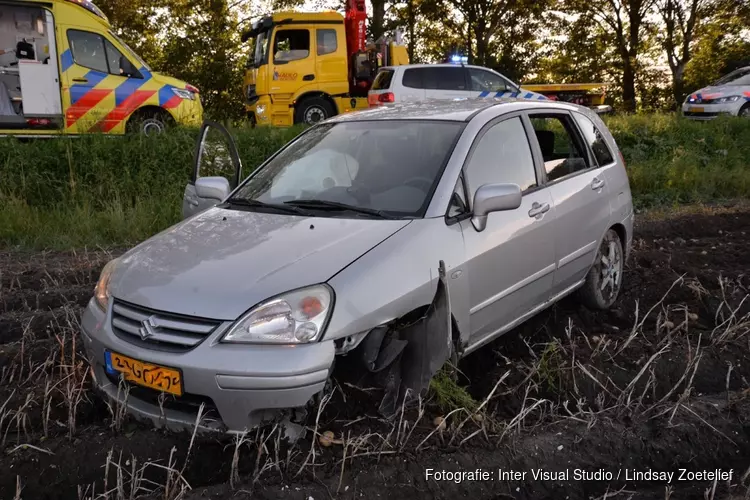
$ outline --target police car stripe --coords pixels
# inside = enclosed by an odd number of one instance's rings
[[[479,96],[480,98],[484,98],[488,96],[490,92],[488,91],[482,91]]]

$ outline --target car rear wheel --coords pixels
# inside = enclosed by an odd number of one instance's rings
[[[617,298],[621,289],[624,266],[623,246],[619,236],[615,230],[609,229],[606,234],[598,250],[595,262],[590,269],[580,293],[582,301],[587,307],[594,309],[607,309],[613,305]]]
[[[310,125],[320,122],[334,115],[335,113],[332,106],[326,99],[318,97],[312,97],[304,100],[297,106],[295,116],[295,123],[302,123]]]

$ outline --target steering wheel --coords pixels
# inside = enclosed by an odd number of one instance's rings
[[[428,193],[432,187],[434,181],[425,177],[416,176],[409,179],[404,182],[404,185],[410,186],[419,189],[425,193]]]

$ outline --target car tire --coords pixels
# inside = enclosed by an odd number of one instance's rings
[[[750,102],[748,102],[741,108],[738,114],[739,117],[750,118]]]
[[[166,131],[169,126],[174,122],[171,117],[166,111],[160,110],[146,110],[134,114],[128,122],[126,128],[128,133],[141,133],[145,135],[157,135]]]
[[[308,98],[299,103],[296,109],[295,116],[295,123],[303,123],[307,125],[312,125],[331,117],[335,114],[333,107],[329,101],[320,97],[315,97],[311,98]]]
[[[622,241],[615,230],[609,229],[605,235],[598,249],[595,261],[589,271],[584,284],[580,291],[580,297],[584,305],[592,309],[606,310],[612,306],[618,297],[622,284],[622,277],[624,269],[624,254]]]

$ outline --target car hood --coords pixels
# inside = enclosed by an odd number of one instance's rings
[[[110,293],[117,299],[161,311],[214,319],[233,320],[258,303],[278,294],[301,287],[325,282],[362,255],[408,224],[409,220],[384,220],[305,217],[211,208],[190,218],[151,238],[124,254],[118,262],[110,281]]]

